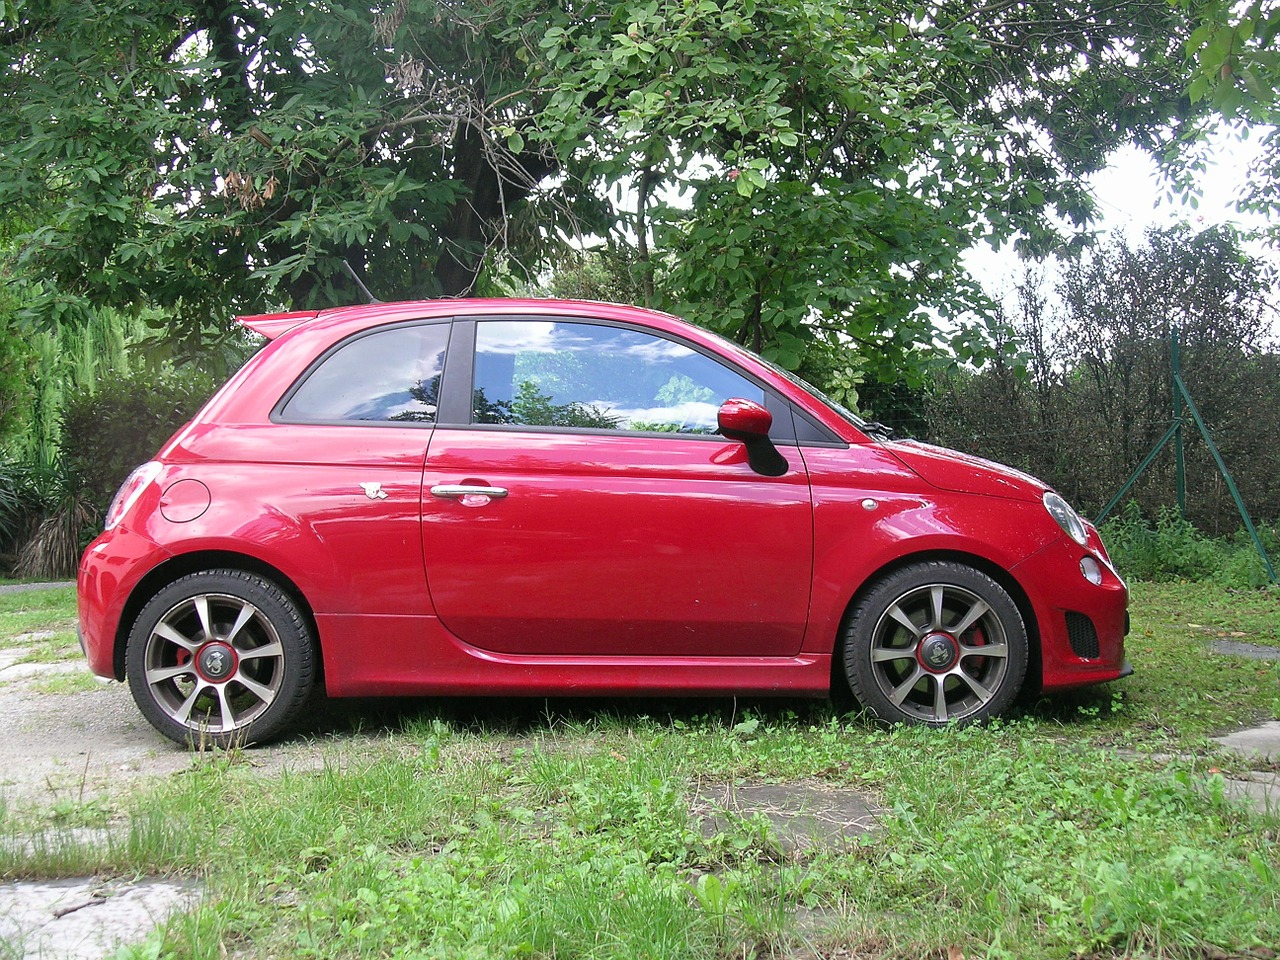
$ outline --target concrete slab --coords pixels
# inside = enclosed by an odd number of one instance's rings
[[[734,818],[744,818],[762,814],[770,821],[783,852],[788,855],[801,855],[814,845],[842,845],[877,829],[879,808],[865,796],[854,790],[791,783],[782,784],[704,785],[692,802],[692,814],[700,818],[703,835],[710,837],[727,829]]]
[[[173,912],[192,908],[202,894],[199,886],[191,881],[147,879],[136,881],[105,882],[94,877],[67,880],[0,884],[0,939],[11,951],[4,954],[29,960],[100,960],[124,945],[140,943]]]
[[[1262,773],[1255,772],[1244,778],[1231,778],[1226,780],[1224,785],[1226,796],[1250,806],[1260,813],[1280,815],[1280,774]]]
[[[1280,721],[1270,721],[1259,726],[1235,732],[1215,739],[1223,747],[1253,761],[1261,760],[1266,763],[1280,762]]]
[[[1211,647],[1216,653],[1265,661],[1280,660],[1280,647],[1270,646],[1232,640],[1214,640]]]

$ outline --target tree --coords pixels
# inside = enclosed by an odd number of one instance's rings
[[[1126,140],[1152,146],[1189,116],[1180,44],[1185,16],[1161,0],[1046,0],[1037,4],[929,2],[912,9],[878,0],[848,8],[804,0],[567,0],[399,0],[294,4],[261,0],[48,0],[38,6],[6,2],[0,81],[0,203],[41,206],[40,227],[23,238],[15,266],[29,280],[27,314],[36,320],[83,314],[89,306],[161,307],[173,315],[172,336],[192,350],[233,311],[353,300],[340,261],[350,261],[385,296],[466,295],[488,289],[496,270],[534,276],[569,244],[593,236],[634,251],[644,300],[672,307],[796,367],[813,342],[854,343],[883,376],[933,340],[935,311],[957,317],[985,302],[960,265],[959,254],[978,239],[1010,240],[1042,252],[1060,241],[1054,216],[1082,226],[1092,214],[1083,178]]]
[[[1271,448],[1280,426],[1280,359],[1269,333],[1275,314],[1273,269],[1241,249],[1242,237],[1227,227],[1195,232],[1182,226],[1148,232],[1140,245],[1115,237],[1093,252],[1063,265],[1052,299],[1045,298],[1043,285],[1030,277],[1019,290],[1018,315],[1009,319],[1026,353],[1026,374],[998,362],[982,372],[945,380],[932,425],[937,439],[1018,466],[1051,482],[1088,513],[1097,513],[1109,500],[1169,427],[1172,417],[1170,334],[1176,327],[1182,344],[1182,375],[1251,509],[1260,516],[1280,517],[1280,487],[1270,458],[1257,453]],[[1240,517],[1207,451],[1191,427],[1187,434],[1189,518],[1215,535],[1237,529]],[[1133,490],[1148,517],[1174,502],[1173,457],[1166,452]]]
[[[1241,207],[1270,215],[1280,210],[1280,65],[1280,5],[1271,0],[1250,0],[1244,4],[1219,0],[1177,0],[1192,14],[1194,28],[1184,44],[1193,69],[1188,91],[1193,103],[1207,105],[1234,127],[1239,137],[1261,132],[1262,147],[1241,193]],[[1174,150],[1167,165],[1190,193],[1191,176],[1203,169],[1207,146],[1201,142],[1198,150]],[[1278,233],[1271,231],[1273,241]]]

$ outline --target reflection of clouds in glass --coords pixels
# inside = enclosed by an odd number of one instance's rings
[[[565,326],[548,321],[493,321],[482,324],[483,342],[478,345],[479,352],[509,355],[515,355],[525,352],[548,353],[569,349],[579,349],[591,343],[590,338],[565,336]]]
[[[692,401],[672,405],[642,408],[626,408],[610,404],[606,401],[593,401],[593,404],[608,410],[609,415],[623,417],[624,430],[632,424],[648,425],[661,424],[676,425],[690,428],[718,427],[718,416],[719,408],[717,404]]]
[[[413,384],[433,383],[441,374],[442,366],[439,356],[423,359],[416,358],[371,356],[363,359],[369,366],[363,371],[367,379],[350,383],[350,370],[336,369],[327,377],[324,368],[308,382],[307,413],[314,417],[353,419],[384,419],[390,413],[424,409],[424,404],[411,397]],[[379,375],[371,376],[375,369]]]
[[[351,341],[325,360],[301,387],[286,407],[285,416],[321,421],[397,419],[427,421],[434,417],[434,392],[442,371],[446,330],[440,326],[399,328],[380,332]]]
[[[526,353],[591,353],[632,358],[645,363],[668,363],[691,356],[695,351],[684,345],[643,334],[594,325],[545,321],[486,321],[483,325],[482,339],[478,347],[480,352],[507,355]]]
[[[671,341],[644,338],[644,342],[635,343],[624,346],[614,344],[611,352],[632,357],[648,363],[664,363],[679,360],[690,356],[695,352],[690,348]]]

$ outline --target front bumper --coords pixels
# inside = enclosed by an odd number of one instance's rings
[[[1116,679],[1133,672],[1125,658],[1124,640],[1129,628],[1127,587],[1098,545],[1090,550],[1064,536],[1015,566],[1012,571],[1027,592],[1038,627],[1042,668],[1042,687],[1045,691],[1090,685]],[[1102,567],[1102,584],[1093,584],[1081,573],[1081,560],[1090,555]]]

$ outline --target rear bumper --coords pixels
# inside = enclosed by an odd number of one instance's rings
[[[169,557],[169,553],[149,539],[136,534],[123,527],[117,527],[94,540],[82,555],[77,578],[78,638],[91,672],[99,676],[124,680],[123,644],[127,638],[121,635],[121,622],[128,599],[144,574]]]

